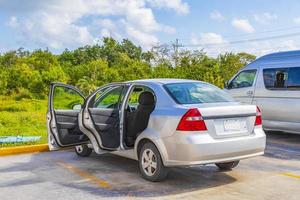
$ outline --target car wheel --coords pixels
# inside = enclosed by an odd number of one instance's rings
[[[87,157],[92,153],[92,149],[90,148],[86,145],[79,145],[75,147],[75,151],[77,155],[83,157]]]
[[[142,147],[140,152],[139,153],[139,166],[142,177],[149,181],[156,182],[161,181],[166,177],[168,173],[168,169],[163,165],[162,160],[160,154],[158,150],[154,144],[150,142],[146,142]]]
[[[231,170],[231,169],[236,167],[239,163],[239,161],[235,161],[231,162],[221,163],[216,163],[216,166],[221,170]]]

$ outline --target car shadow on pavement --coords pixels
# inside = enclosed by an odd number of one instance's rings
[[[295,160],[299,161],[300,159],[300,135],[298,134],[293,134],[281,132],[266,132],[267,138],[267,144],[264,156],[272,158],[275,158],[283,160]]]
[[[186,168],[172,168],[166,180],[162,182],[155,183],[144,180],[140,175],[137,161],[132,160],[110,154],[99,155],[93,154],[89,157],[83,158],[76,156],[74,152],[65,151],[59,152],[51,152],[36,154],[32,154],[30,159],[19,163],[16,155],[16,161],[5,167],[0,167],[0,174],[8,174],[11,178],[5,182],[0,181],[0,188],[5,187],[14,187],[22,185],[29,185],[40,184],[51,183],[67,189],[88,193],[102,197],[123,197],[127,196],[146,197],[152,197],[169,195],[174,194],[182,194],[188,192],[226,185],[236,181],[237,180],[224,172],[220,172],[214,165]],[[102,187],[96,184],[94,179],[98,179],[108,184],[108,188]],[[64,163],[73,169],[73,171],[60,166],[59,163]],[[74,173],[74,169],[81,172],[89,175],[84,177],[79,174]],[[18,174],[24,172],[27,176],[18,177]]]
[[[108,154],[103,155],[94,155],[87,159],[92,160],[101,165],[101,169],[96,167],[91,167],[84,164],[81,165],[81,169],[88,171],[93,174],[100,177],[108,182],[111,186],[110,190],[108,191],[96,189],[85,184],[86,185],[70,184],[72,185],[64,184],[67,186],[87,191],[95,195],[108,197],[127,196],[150,197],[161,196],[188,192],[215,187],[231,183],[235,181],[235,179],[225,173],[221,172],[214,166],[207,166],[188,168],[171,168],[167,178],[162,182],[150,182],[143,179],[140,174],[137,161],[135,161],[114,155]],[[101,173],[105,171],[105,174]]]

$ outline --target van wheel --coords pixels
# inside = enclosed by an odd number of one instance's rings
[[[239,163],[239,161],[232,161],[234,162],[220,163],[216,163],[215,165],[221,170],[231,170],[231,169],[236,167]]]
[[[91,152],[92,154],[92,149],[90,148],[86,145],[79,145],[75,147],[75,151],[78,156],[82,157],[86,157],[90,156]]]
[[[142,177],[147,180],[154,182],[163,181],[161,180],[165,179],[168,173],[168,168],[167,168],[163,165],[162,160],[160,154],[158,150],[154,144],[150,142],[146,142],[142,147],[140,152],[139,153],[139,166]]]

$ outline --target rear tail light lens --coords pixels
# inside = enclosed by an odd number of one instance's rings
[[[259,108],[260,107],[257,107],[256,116],[255,122],[255,126],[262,125],[262,119],[261,112]]]
[[[198,109],[194,108],[193,109],[189,109],[183,116],[180,121],[177,127],[177,130],[182,131],[203,131],[207,130],[206,124],[205,123]]]

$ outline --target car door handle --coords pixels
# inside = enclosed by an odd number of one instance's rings
[[[252,96],[253,95],[253,91],[247,91],[247,95],[250,96]]]

